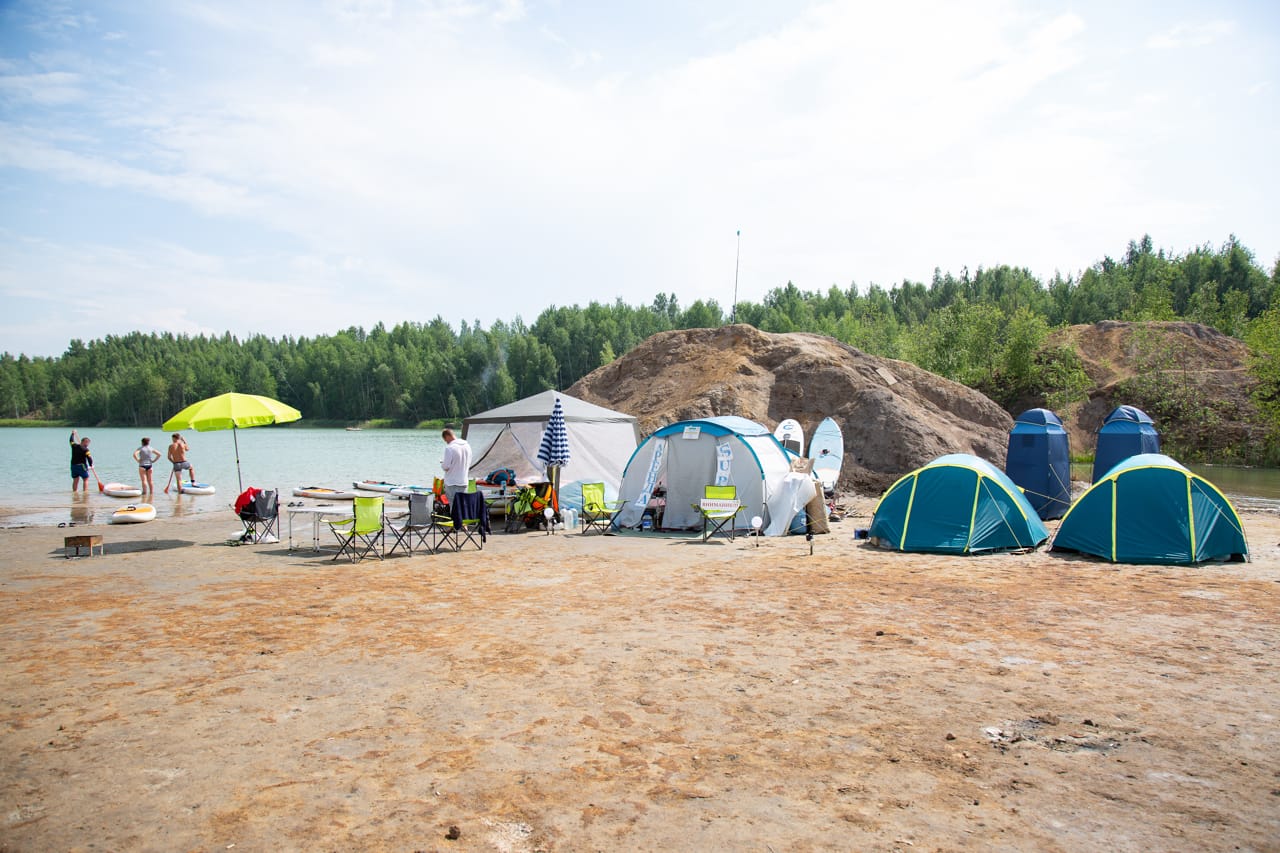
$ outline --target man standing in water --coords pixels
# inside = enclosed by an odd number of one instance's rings
[[[90,438],[78,439],[76,430],[72,430],[70,437],[71,455],[70,466],[73,489],[73,493],[77,491],[82,482],[86,493],[89,474],[89,469],[94,465],[89,450]]]
[[[190,483],[195,483],[194,471],[190,463],[186,458],[186,454],[190,449],[187,443],[180,433],[173,433],[172,442],[167,451],[167,458],[173,465],[171,479],[176,478],[178,493],[182,495],[182,471],[188,471]],[[163,491],[167,494],[170,488],[168,483]]]
[[[466,491],[472,459],[472,453],[468,442],[455,436],[452,430],[447,428],[442,431],[442,437],[446,444],[441,463],[444,475],[445,492],[451,503],[455,494]]]

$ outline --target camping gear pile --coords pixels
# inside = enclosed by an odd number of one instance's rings
[[[553,484],[548,481],[527,484],[520,488],[511,506],[507,511],[504,532],[516,532],[522,529],[536,529],[545,527],[547,523],[546,508],[552,508],[551,524],[561,524],[561,519],[556,502],[556,495]]]

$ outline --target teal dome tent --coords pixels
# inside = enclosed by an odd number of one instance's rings
[[[985,460],[966,454],[951,454],[939,458],[901,478],[883,495],[877,507],[868,535],[874,544],[899,551],[967,554],[979,552],[1036,548],[1048,538],[1048,530],[1018,487],[1000,470]]]
[[[1075,551],[1095,555],[1114,562],[1141,564],[1192,564],[1216,560],[1245,561],[1249,555],[1242,524],[1231,502],[1212,484],[1164,454],[1138,454],[1120,462],[1078,499],[1063,519],[1052,544],[1052,551]]]

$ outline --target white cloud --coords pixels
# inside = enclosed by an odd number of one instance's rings
[[[1216,20],[1207,22],[1194,24],[1188,23],[1179,23],[1163,31],[1150,35],[1146,43],[1149,48],[1161,50],[1170,50],[1203,46],[1219,41],[1234,34],[1237,28],[1236,23],[1230,20]]]
[[[66,72],[50,72],[35,74],[16,74],[0,76],[0,98],[11,100],[19,100],[41,105],[63,105],[82,100],[85,96],[80,75]]]

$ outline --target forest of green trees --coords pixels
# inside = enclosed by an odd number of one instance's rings
[[[0,355],[0,416],[91,425],[154,426],[195,400],[230,390],[272,396],[300,409],[310,423],[384,421],[401,425],[462,417],[550,388],[564,388],[654,334],[671,329],[714,327],[728,323],[727,312],[713,300],[680,307],[675,294],[664,294],[645,307],[614,303],[548,308],[529,326],[518,318],[485,329],[465,322],[456,330],[440,319],[349,329],[314,338],[214,337],[134,333],[86,342],[74,339],[60,358]],[[851,286],[807,293],[790,284],[774,289],[759,303],[738,303],[735,320],[769,332],[809,331],[828,335],[872,354],[902,359],[980,390],[1005,405],[1037,395],[1052,407],[1078,398],[1086,383],[1074,352],[1047,344],[1054,327],[1107,320],[1190,320],[1248,341],[1255,354],[1252,368],[1262,383],[1256,398],[1260,408],[1280,424],[1280,260],[1267,272],[1234,237],[1218,248],[1205,245],[1180,256],[1154,249],[1150,237],[1130,243],[1121,259],[1106,257],[1077,278],[1036,279],[1028,270],[1002,266],[957,274],[936,272],[928,284],[906,281],[893,288]]]

